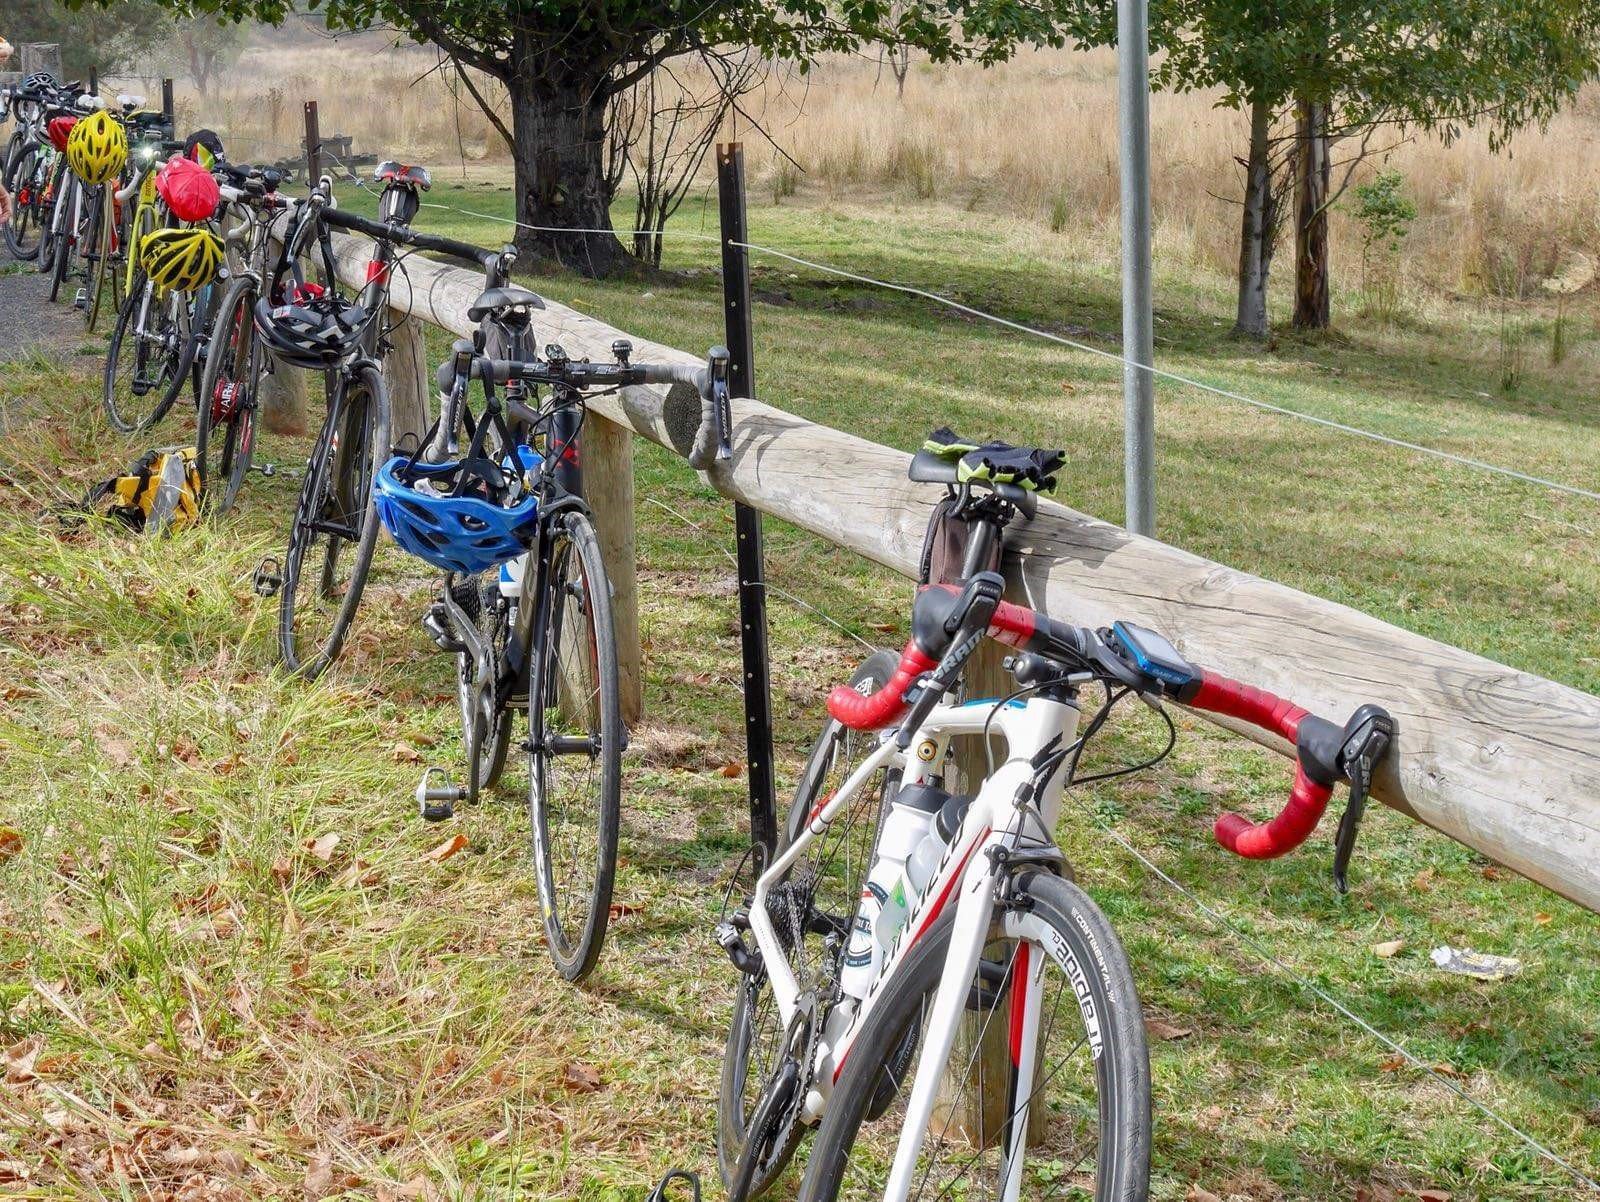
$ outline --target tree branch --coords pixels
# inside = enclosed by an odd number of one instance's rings
[[[508,149],[515,154],[515,142],[512,132],[489,104],[472,81],[461,61],[452,58],[451,61],[455,67],[459,78],[480,108],[502,137]]]

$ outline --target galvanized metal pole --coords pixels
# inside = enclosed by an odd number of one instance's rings
[[[1151,279],[1151,237],[1149,129],[1148,0],[1118,0],[1119,104],[1123,292],[1122,323],[1124,366],[1125,526],[1131,531],[1149,536],[1155,533],[1155,426],[1153,376],[1145,368],[1153,364],[1153,295]]]

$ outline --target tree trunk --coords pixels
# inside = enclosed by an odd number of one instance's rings
[[[1331,325],[1327,202],[1331,179],[1327,133],[1327,108],[1325,104],[1301,99],[1296,106],[1296,225],[1297,234],[1296,295],[1293,323],[1295,329],[1326,329]]]
[[[1240,248],[1235,334],[1265,339],[1269,333],[1268,300],[1268,279],[1275,238],[1277,219],[1271,167],[1271,140],[1272,106],[1264,100],[1255,100],[1251,107],[1251,133],[1246,175]]]
[[[559,59],[538,72],[518,71],[507,83],[511,105],[517,196],[517,220],[541,230],[518,229],[515,242],[522,254],[544,257],[595,279],[615,274],[629,265],[629,255],[612,230],[606,174],[606,93],[603,81],[560,71]],[[550,230],[603,231],[560,233]]]

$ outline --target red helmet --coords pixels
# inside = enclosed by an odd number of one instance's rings
[[[48,122],[47,129],[48,136],[53,146],[58,152],[65,153],[69,135],[79,119],[75,116],[58,116],[53,118]]]
[[[196,222],[208,220],[214,216],[221,200],[219,187],[209,171],[191,159],[175,157],[162,168],[157,176],[156,187],[159,196],[173,214],[181,221]]]

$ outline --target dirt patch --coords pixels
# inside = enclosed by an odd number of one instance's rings
[[[40,274],[30,265],[0,258],[0,363],[24,358],[40,350],[57,358],[73,354],[82,346],[98,339],[86,334],[81,316],[69,303],[51,304],[48,298],[50,278]],[[114,316],[102,312],[99,324],[102,330],[108,328]]]

